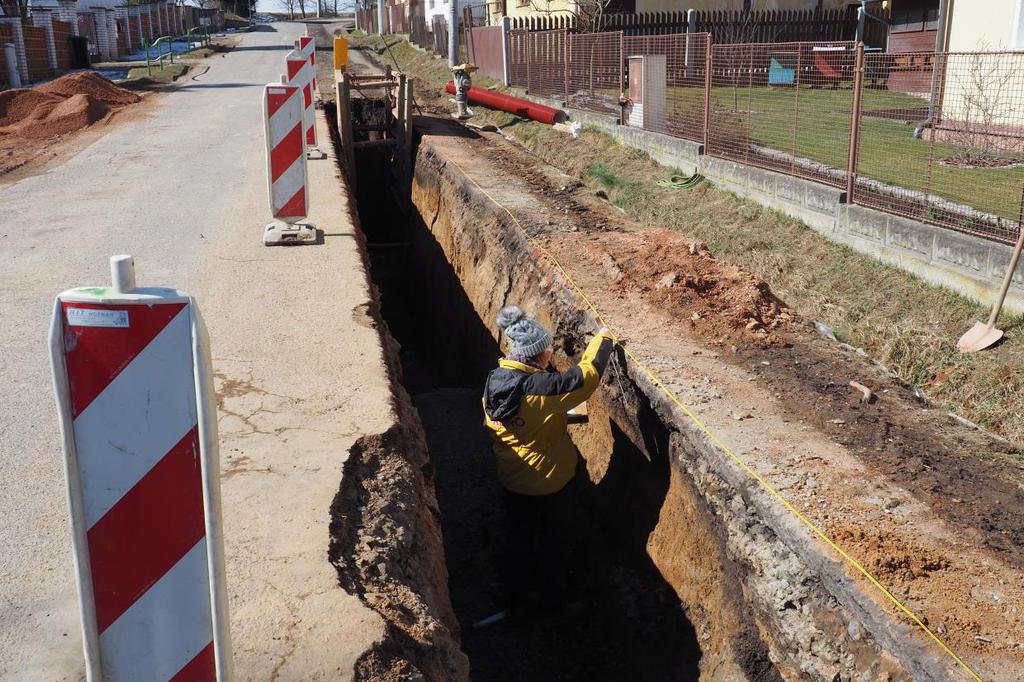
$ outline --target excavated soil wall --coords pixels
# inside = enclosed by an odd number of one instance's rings
[[[644,556],[683,615],[680,638],[695,652],[695,670],[701,679],[729,680],[810,679],[952,679],[949,663],[937,659],[853,579],[840,562],[812,540],[803,526],[742,471],[654,385],[652,379],[618,355],[600,391],[589,403],[589,425],[573,428],[574,438],[585,460],[597,525],[620,549]],[[416,213],[407,239],[415,269],[429,274],[419,277],[417,335],[446,341],[432,352],[457,359],[473,378],[496,360],[496,312],[513,301],[537,315],[558,339],[556,364],[567,367],[599,325],[556,266],[539,253],[503,211],[451,161],[451,136],[464,133],[446,132],[437,137],[423,135],[416,158],[411,197]],[[431,314],[430,307],[451,300],[460,312],[455,317]],[[526,194],[505,196],[513,211]]]

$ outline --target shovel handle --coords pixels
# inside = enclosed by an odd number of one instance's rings
[[[1018,237],[1010,261],[1007,271],[1004,278],[999,296],[992,309],[988,323],[988,327],[993,327],[998,317],[1005,299],[1014,274],[1024,245],[1024,225],[1019,224],[1018,231]]]

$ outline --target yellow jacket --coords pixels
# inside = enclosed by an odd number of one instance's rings
[[[578,454],[567,432],[567,411],[586,401],[596,390],[613,348],[613,337],[609,334],[599,334],[589,343],[578,365],[563,373],[547,372],[536,367],[509,359],[500,359],[499,366],[488,375],[483,398],[486,425],[493,433],[499,480],[506,489],[523,495],[544,495],[559,492],[574,475]]]

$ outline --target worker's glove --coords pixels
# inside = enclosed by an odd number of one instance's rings
[[[596,334],[600,335],[604,335],[610,338],[614,344],[619,345],[625,344],[625,339],[621,339],[617,337],[613,334],[609,328],[605,327],[601,327]]]

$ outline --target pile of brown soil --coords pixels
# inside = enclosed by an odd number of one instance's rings
[[[59,96],[43,93],[29,89],[13,89],[0,92],[0,129],[12,126],[31,116],[35,109],[47,106],[51,107],[63,100]]]
[[[700,242],[692,242],[678,232],[670,230],[648,230],[641,232],[613,232],[581,236],[584,248],[594,253],[610,273],[614,290],[636,292],[659,307],[674,311],[676,315],[698,325],[705,320],[711,321],[720,332],[739,331],[764,335],[793,319],[793,315],[773,293],[765,281],[733,265],[714,258]]]
[[[46,107],[39,107],[32,115],[17,125],[17,134],[23,138],[39,139],[51,137],[82,129],[105,118],[111,112],[106,104],[86,94],[76,94],[59,103],[42,116]]]
[[[28,139],[40,139],[68,135],[105,119],[113,112],[137,102],[141,99],[138,95],[116,85],[94,72],[81,72],[68,75],[30,89],[15,89],[0,93],[0,135]]]
[[[42,93],[68,97],[78,94],[85,94],[107,105],[126,105],[138,102],[141,98],[137,94],[116,85],[102,76],[94,72],[85,71],[68,75],[37,86],[34,90]]]

